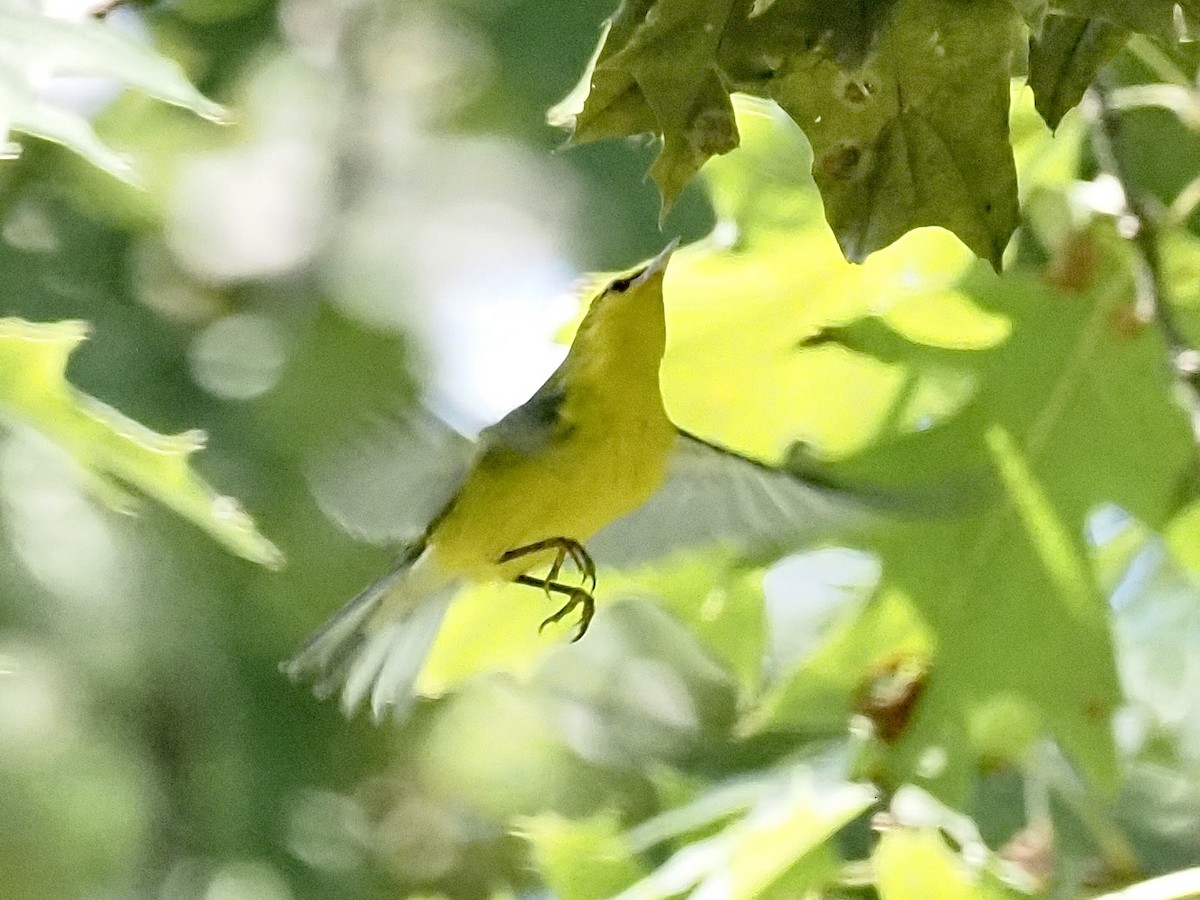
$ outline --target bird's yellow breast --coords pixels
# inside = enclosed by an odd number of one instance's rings
[[[491,448],[481,456],[459,492],[459,498],[429,537],[440,567],[478,579],[507,579],[548,564],[555,552],[523,557],[501,566],[498,559],[506,552],[552,538],[565,538],[584,543],[604,526],[642,505],[663,483],[677,431],[664,413],[656,379],[652,389],[619,392],[612,398],[627,401],[622,404],[605,402],[609,392],[595,394],[582,386],[564,407],[557,433],[537,452],[501,447]]]

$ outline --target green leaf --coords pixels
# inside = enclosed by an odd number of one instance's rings
[[[133,182],[136,178],[125,158],[101,142],[84,116],[42,97],[40,90],[46,79],[57,75],[91,75],[108,78],[165,102],[188,109],[208,119],[221,122],[227,118],[225,111],[196,90],[179,66],[136,38],[96,21],[61,21],[39,13],[0,7],[0,139],[6,139],[9,129],[61,144],[118,178]]]
[[[1025,896],[1007,888],[992,875],[971,870],[961,858],[951,850],[937,830],[932,828],[891,828],[883,832],[872,856],[875,883],[881,900],[1000,900]]]
[[[724,33],[721,26],[731,14],[735,0],[641,0],[624,4],[609,25],[586,79],[590,89],[581,105],[574,94],[549,113],[552,123],[572,125],[574,143],[652,131],[662,136],[662,148],[650,171],[661,193],[664,214],[707,159],[737,147],[738,137],[729,95],[715,57]]]
[[[1177,561],[1183,565],[1193,576],[1200,578],[1200,501],[1194,501],[1185,508],[1172,521],[1165,532],[1168,547]]]
[[[523,820],[517,824],[518,831],[532,846],[534,863],[545,882],[560,900],[592,900],[615,895],[644,876],[647,868],[637,859],[631,846],[621,833],[619,823],[613,815],[600,815],[586,820],[568,820],[554,814],[545,814]]]
[[[801,896],[805,890],[829,881],[837,871],[836,858],[827,844],[834,834],[865,811],[877,799],[874,789],[860,784],[816,784],[811,773],[799,768],[771,795],[758,802],[743,818],[737,820],[715,835],[684,846],[654,872],[619,895],[617,900],[658,900],[693,890],[692,897],[719,897],[731,900],[750,900],[780,886],[784,878],[789,893],[778,896]]]
[[[578,91],[551,113],[552,122],[573,123],[575,142],[650,132],[662,138],[662,150],[651,171],[668,207],[707,158],[737,147],[739,137],[728,95],[734,90],[776,100],[806,132],[815,150],[815,170],[829,219],[848,259],[859,260],[922,225],[941,225],[955,232],[974,251],[996,265],[1017,221],[1016,183],[1007,132],[1008,86],[1020,18],[1007,0],[896,0],[863,6],[853,15],[829,0],[778,0],[772,4],[742,0],[642,0],[622,5],[606,34],[586,82],[591,89],[580,105]]]
[[[1084,141],[1084,124],[1078,116],[1070,116],[1060,121],[1052,137],[1043,118],[1030,101],[1030,88],[1014,80],[1010,127],[1018,175],[1020,197],[1028,226],[1037,233],[1042,221],[1027,221],[1037,215],[1036,200],[1048,198],[1053,201],[1050,205],[1056,208],[1062,201],[1062,193],[1072,185],[1078,176]],[[1068,221],[1062,221],[1053,229],[1047,229],[1053,237],[1060,237],[1064,229],[1071,227]]]
[[[1078,104],[1099,70],[1111,60],[1127,41],[1131,32],[1127,29],[1100,19],[1087,19],[1052,14],[1046,21],[1040,33],[1031,38],[1028,81],[1034,92],[1037,109],[1050,128],[1057,128],[1064,115]]]
[[[900,697],[872,771],[891,783],[919,780],[947,797],[961,797],[979,763],[1019,763],[1032,740],[1049,732],[1097,788],[1112,788],[1116,766],[1109,719],[1119,697],[1105,601],[1084,538],[1090,515],[1104,504],[1117,505],[1156,530],[1174,513],[1195,461],[1188,420],[1175,403],[1162,343],[1155,331],[1129,325],[1133,293],[1127,248],[1106,220],[1072,236],[1089,262],[1061,292],[1029,272],[999,277],[973,262],[959,242],[936,228],[913,232],[856,268],[841,261],[807,189],[777,164],[797,140],[793,130],[754,107],[741,120],[745,148],[712,163],[706,173],[722,225],[716,234],[733,240],[681,250],[667,279],[669,349],[662,371],[668,409],[680,425],[762,458],[778,459],[798,440],[816,455],[843,459],[842,480],[911,486],[914,476],[971,484],[963,511],[911,521],[890,530],[872,548],[882,560],[881,599],[864,614],[861,633],[844,632],[775,690],[745,728],[798,727],[848,718],[866,685],[892,664],[883,648],[890,638],[928,662],[918,697]],[[1027,137],[1026,160],[1044,159],[1035,145],[1051,140],[1043,125]],[[1041,173],[1048,190],[1062,178],[1057,164]],[[1137,409],[1137,429],[1127,425],[1130,410]],[[1029,666],[1030,656],[1055,664]]]
[[[840,726],[859,701],[872,675],[900,662],[925,667],[933,654],[933,640],[909,599],[899,592],[885,590],[861,612],[842,625],[815,653],[794,671],[781,678],[753,712],[739,725],[742,733],[749,734],[767,730],[822,730]]]
[[[1139,0],[1133,3],[1126,0],[1051,0],[1041,5],[1050,11],[1083,18],[1101,19],[1123,28],[1175,40],[1194,39],[1195,29],[1200,22],[1200,3],[1195,0]]]
[[[233,498],[219,495],[195,475],[189,465],[190,456],[203,446],[204,434],[195,430],[172,436],[157,434],[95,399],[72,389],[65,376],[69,356],[87,335],[84,322],[33,323],[11,317],[0,320],[0,416],[28,424],[62,447],[94,478],[104,497],[114,503],[127,504],[128,499],[120,485],[132,486],[201,527],[232,552],[269,568],[280,568],[284,558],[276,546],[259,533],[253,521]]]
[[[853,69],[817,58],[806,65],[798,60],[770,82],[770,94],[804,130],[815,150],[813,172],[825,202],[827,217],[848,260],[860,261],[920,225],[938,225],[953,231],[970,249],[996,266],[1017,222],[1016,176],[1009,144],[1008,123],[1010,63],[1019,23],[1010,5],[1002,0],[977,0],[965,5],[954,0],[898,3],[890,23],[878,33],[871,54]]]
[[[1106,604],[1090,565],[1083,537],[1089,514],[1105,502],[1115,503],[1156,528],[1170,515],[1191,463],[1190,439],[1160,362],[1164,350],[1153,333],[1126,334],[1119,322],[1132,293],[1123,258],[1110,240],[1096,285],[1083,296],[1058,295],[1039,284],[1019,278],[974,280],[974,294],[985,307],[1005,309],[1013,318],[1013,337],[1006,348],[974,359],[982,386],[971,408],[922,447],[923,456],[970,466],[982,455],[995,468],[997,483],[977,514],[959,522],[918,526],[883,551],[884,581],[908,594],[937,639],[932,672],[908,732],[891,748],[890,775],[901,780],[921,771],[947,796],[958,797],[966,786],[971,761],[961,757],[964,743],[980,758],[997,752],[990,710],[1003,708],[1003,719],[1028,723],[1013,731],[1029,740],[1042,728],[1055,735],[1075,762],[1098,787],[1111,787],[1116,774],[1109,719],[1118,699]],[[951,755],[943,767],[924,768],[921,761],[943,750]],[[1138,408],[1139,429],[1124,427],[1123,410]],[[1032,667],[1022,661],[1031,653],[1056,665]],[[1005,759],[1020,759],[1022,746],[1009,746]],[[1074,462],[1090,452],[1091,465],[1082,469]]]

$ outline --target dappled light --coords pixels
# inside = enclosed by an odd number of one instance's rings
[[[334,900],[668,900],[993,900],[1185,896],[1200,864],[1200,214],[1196,10],[1166,1],[887,0],[850,12],[823,0],[124,0],[0,0],[0,900]]]

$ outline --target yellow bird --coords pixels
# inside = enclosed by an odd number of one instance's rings
[[[528,401],[485,430],[473,446],[464,438],[440,436],[437,458],[462,461],[453,492],[389,571],[343,607],[282,668],[292,679],[315,677],[318,695],[342,691],[342,707],[349,716],[366,698],[377,721],[390,711],[402,717],[412,704],[412,688],[454,595],[467,583],[510,580],[561,597],[564,603],[542,626],[579,611],[578,640],[586,630],[594,612],[595,562],[632,565],[684,546],[723,544],[745,548],[799,544],[814,533],[857,513],[840,493],[737,455],[677,429],[665,411],[658,375],[667,339],[662,280],[677,241],[636,272],[612,281],[593,299],[563,363]],[[568,560],[581,572],[583,584],[570,584],[560,577]],[[415,481],[404,489],[414,504],[430,484]]]

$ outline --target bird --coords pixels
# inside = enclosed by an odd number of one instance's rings
[[[432,456],[453,472],[440,479],[400,475],[401,489],[415,508],[427,506],[435,511],[386,572],[342,607],[280,668],[294,681],[311,680],[320,698],[341,691],[341,710],[350,717],[367,701],[374,720],[404,719],[414,702],[413,687],[454,596],[466,586],[483,582],[516,582],[560,599],[562,605],[542,622],[543,627],[578,613],[577,641],[584,636],[595,613],[597,564],[628,567],[659,558],[678,548],[720,545],[740,548],[799,546],[821,531],[865,516],[860,504],[835,485],[748,458],[675,426],[665,409],[659,373],[667,341],[663,284],[678,238],[653,259],[608,282],[594,296],[563,361],[530,399],[484,430],[474,442],[422,419],[413,427]],[[568,563],[578,571],[578,584],[563,576]]]

